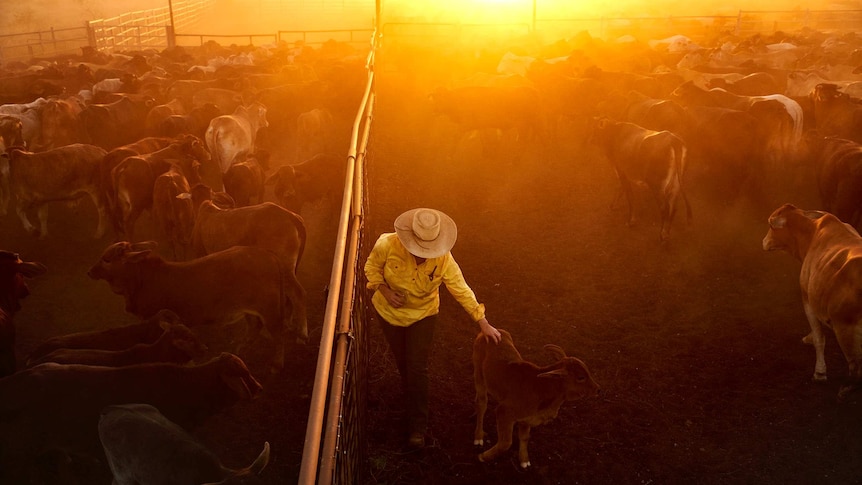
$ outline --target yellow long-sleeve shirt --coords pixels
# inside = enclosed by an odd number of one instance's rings
[[[413,257],[402,244],[395,233],[384,233],[378,238],[364,266],[368,289],[375,290],[372,299],[372,303],[380,316],[393,325],[406,326],[439,312],[439,287],[443,283],[454,298],[467,312],[475,322],[485,317],[485,306],[478,302],[472,289],[467,285],[460,268],[449,251],[442,257],[430,258],[418,265]],[[389,288],[406,296],[405,304],[400,308],[393,308],[377,289],[384,282]]]

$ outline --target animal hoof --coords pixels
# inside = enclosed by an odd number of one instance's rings
[[[813,376],[813,381],[820,383],[826,382],[827,380],[827,374],[824,372],[815,372]]]
[[[478,457],[478,461],[483,463],[486,461],[483,458],[483,454],[479,454]]]
[[[810,345],[813,345],[813,340],[811,332],[804,337],[802,339],[802,343]]]
[[[851,386],[842,386],[839,390],[837,397],[837,402],[842,403],[846,401],[849,396],[856,388],[855,386]]]
[[[474,445],[477,446],[483,446],[484,444],[484,440],[482,439],[475,439],[474,441]]]
[[[530,467],[531,465],[532,464],[528,461],[524,462],[523,461],[520,465],[522,469],[526,469]]]

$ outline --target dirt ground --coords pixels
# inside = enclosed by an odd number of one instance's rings
[[[378,234],[392,230],[392,222],[403,210],[424,206],[441,209],[457,221],[460,236],[453,252],[494,326],[510,331],[522,356],[541,365],[552,362],[542,345],[553,342],[586,362],[603,391],[599,398],[565,403],[555,421],[533,429],[530,445],[531,468],[521,471],[514,448],[493,463],[479,464],[472,438],[474,425],[471,347],[477,328],[445,292],[431,362],[431,418],[427,449],[407,451],[398,379],[377,326],[371,327],[366,476],[356,481],[369,484],[607,484],[748,484],[859,483],[862,478],[862,392],[839,405],[836,390],[848,369],[831,333],[827,342],[828,384],[812,384],[814,351],[799,340],[807,333],[797,282],[799,263],[786,254],[765,253],[761,247],[768,215],[785,201],[813,209],[819,203],[810,184],[774,186],[766,202],[728,201],[708,189],[709,180],[693,178],[686,188],[695,216],[689,226],[678,216],[667,245],[660,245],[657,206],[641,192],[638,225],[626,228],[623,208],[609,208],[617,186],[609,165],[583,140],[582,133],[567,125],[558,143],[515,142],[508,133],[484,153],[478,137],[460,136],[454,124],[432,115],[426,96],[442,78],[417,78],[381,69],[368,169],[369,212],[365,221],[364,257]],[[309,294],[310,345],[288,348],[288,366],[283,373],[269,377],[263,371],[269,343],[242,354],[264,386],[262,396],[219,413],[194,433],[233,467],[247,465],[268,440],[274,456],[261,478],[264,484],[295,483],[298,476],[335,233],[329,205],[321,204],[304,210],[310,240],[299,275]],[[19,252],[23,259],[45,263],[48,273],[30,281],[31,293],[16,316],[19,354],[22,358],[46,337],[135,322],[103,281],[91,281],[85,274],[112,238],[92,239],[96,218],[88,202],[75,207],[55,203],[49,211],[49,238],[38,241],[25,234],[13,213],[1,218],[0,248]],[[493,405],[484,424],[491,441],[496,441]]]
[[[376,324],[372,329],[372,373],[369,412],[369,483],[679,484],[686,483],[721,484],[858,483],[862,480],[861,394],[841,404],[836,402],[837,387],[847,373],[847,364],[830,331],[827,350],[830,379],[825,385],[812,383],[814,351],[799,340],[808,332],[797,281],[800,264],[787,254],[762,251],[768,214],[786,201],[810,209],[819,205],[808,171],[795,169],[803,184],[775,183],[752,201],[723,199],[693,167],[686,188],[694,213],[690,226],[678,213],[668,245],[660,245],[657,204],[641,192],[638,225],[626,228],[624,207],[610,208],[617,186],[612,170],[571,124],[557,145],[502,139],[491,154],[483,153],[480,137],[459,136],[455,125],[430,113],[425,95],[445,79],[424,73],[421,79],[378,70],[378,102],[368,172],[370,207],[366,228],[370,246],[378,233],[392,231],[392,222],[401,211],[423,206],[441,209],[456,220],[460,234],[453,252],[493,325],[510,331],[524,358],[543,365],[554,362],[542,346],[553,342],[584,361],[603,390],[600,398],[564,403],[555,421],[533,429],[530,442],[531,469],[520,470],[515,446],[494,463],[480,464],[472,440],[474,423],[471,345],[478,329],[445,291],[431,362],[431,412],[428,447],[420,451],[407,451],[397,374]],[[486,416],[485,430],[496,443],[493,405]],[[454,153],[446,147],[456,139]]]

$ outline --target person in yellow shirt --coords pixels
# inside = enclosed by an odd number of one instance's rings
[[[488,322],[485,316],[485,307],[477,301],[475,294],[467,284],[459,266],[450,252],[457,238],[457,228],[453,220],[442,212],[427,208],[418,208],[403,212],[394,223],[395,233],[383,233],[375,243],[364,266],[368,289],[373,291],[372,302],[399,371],[406,396],[407,417],[409,429],[408,445],[415,448],[424,448],[428,417],[428,361],[440,303],[439,287],[443,283],[449,292],[479,326],[483,335],[496,343],[500,341],[500,332]]]

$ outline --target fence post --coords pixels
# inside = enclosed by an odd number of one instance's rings
[[[175,33],[171,25],[166,25],[165,28],[166,31],[167,45],[168,48],[172,48],[176,47],[176,40]]]
[[[96,50],[97,46],[95,31],[94,27],[92,25],[91,21],[85,21],[85,28],[87,33],[87,37],[88,45]]]

